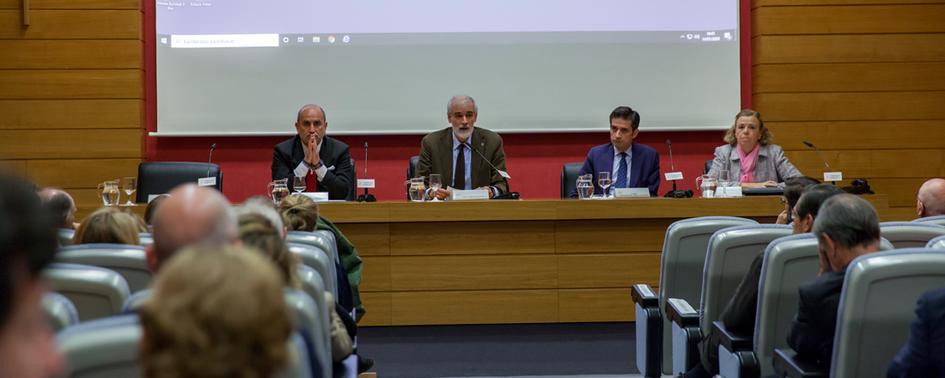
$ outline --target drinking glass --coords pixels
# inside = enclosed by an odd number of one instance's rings
[[[608,190],[612,184],[611,172],[598,172],[598,184],[603,190],[602,198],[608,198],[609,194]]]
[[[119,200],[120,193],[119,190],[119,180],[110,180],[102,183],[97,185],[98,186],[104,206],[112,206],[116,205]]]
[[[289,190],[287,186],[287,177],[282,179],[274,180],[267,185],[268,189],[271,194],[271,198],[276,205],[279,205],[283,199],[289,195]]]
[[[433,201],[439,201],[435,195],[438,190],[442,188],[442,178],[441,174],[430,174],[429,179],[429,183],[430,187],[433,197]]]
[[[306,177],[302,177],[294,176],[293,179],[293,187],[294,191],[298,194],[300,194],[306,190]]]
[[[125,177],[122,182],[122,187],[127,196],[127,199],[125,205],[130,206],[135,205],[132,201],[132,196],[136,191],[137,180],[136,177]]]
[[[732,185],[732,181],[731,172],[723,169],[719,171],[719,175],[718,179],[717,188],[715,195],[719,197],[721,193],[721,197],[727,196],[727,188]]]
[[[587,174],[578,177],[576,183],[576,188],[578,195],[578,199],[589,199],[593,194],[594,188],[592,182],[592,174]]]

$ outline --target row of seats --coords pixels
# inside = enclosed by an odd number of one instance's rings
[[[728,353],[721,352],[720,363],[724,376],[766,376],[774,372],[772,363],[775,348],[786,348],[786,333],[797,307],[797,287],[803,282],[813,279],[818,270],[819,258],[816,238],[812,234],[792,235],[789,226],[761,225],[752,220],[734,217],[702,217],[676,221],[667,230],[663,246],[659,293],[645,284],[634,285],[631,292],[636,314],[637,367],[644,376],[684,373],[699,360],[697,345],[712,327],[722,326],[716,320],[759,251],[765,252],[759,291],[759,301],[754,340],[739,340],[722,328],[717,331],[730,337],[722,342]],[[921,222],[886,222],[881,224],[882,249],[929,247],[945,248],[945,227],[925,221],[945,221],[943,217],[939,219],[925,219]],[[913,308],[908,306],[904,309],[908,314]],[[748,372],[748,375],[739,375],[738,371]],[[918,295],[911,297],[913,304]],[[908,331],[907,325],[900,332]]]

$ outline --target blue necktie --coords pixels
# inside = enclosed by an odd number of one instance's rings
[[[613,188],[626,188],[628,183],[627,180],[628,166],[626,157],[628,155],[624,152],[620,154],[620,161],[619,166],[617,172],[616,182]]]

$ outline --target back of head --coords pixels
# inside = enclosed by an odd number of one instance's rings
[[[880,237],[879,218],[874,208],[870,203],[855,195],[843,193],[834,195],[826,200],[820,208],[819,213],[815,219],[812,231],[821,241],[825,235],[839,246],[849,249],[860,246],[868,246],[878,244]]]
[[[917,210],[919,217],[924,217],[941,215],[945,215],[945,179],[937,178],[933,178],[925,182],[920,188],[917,195]]]
[[[46,188],[40,192],[40,197],[45,208],[51,215],[56,226],[62,228],[74,228],[73,223],[75,219],[76,206],[70,195],[64,191],[58,189]]]
[[[311,199],[302,195],[290,195],[282,201],[279,208],[286,225],[289,230],[298,231],[313,231],[316,229],[318,217],[318,205]]]
[[[213,246],[220,246],[238,241],[237,224],[236,216],[228,201],[217,190],[185,183],[170,192],[170,197],[161,204],[156,211],[152,226],[154,256],[158,267],[162,265],[178,250],[189,245],[202,244]]]
[[[239,236],[244,246],[257,249],[274,262],[284,280],[286,286],[297,287],[298,283],[296,272],[297,263],[294,256],[289,251],[286,243],[282,236],[281,227],[277,228],[267,216],[258,213],[246,212],[239,215]]]
[[[166,194],[161,194],[150,201],[146,207],[144,215],[144,219],[145,223],[149,226],[153,224],[154,217],[158,208],[165,200],[170,197]]]
[[[271,263],[259,254],[237,247],[220,247],[216,248],[194,246],[181,251],[161,269],[153,284],[153,294],[140,309],[141,322],[144,332],[140,350],[142,367],[145,377],[269,377],[285,366],[288,360],[286,341],[291,331],[291,318],[283,299],[281,278]]]
[[[828,199],[833,196],[844,193],[843,190],[834,185],[828,184],[816,184],[806,188],[794,207],[799,217],[805,217],[808,215],[816,219],[823,203]]]
[[[96,210],[91,214],[80,224],[73,237],[73,244],[107,243],[135,245],[139,244],[138,229],[137,221],[135,217],[114,208],[109,207]]]
[[[813,185],[820,184],[820,180],[806,176],[799,176],[786,179],[785,182],[784,195],[785,199],[788,204],[788,210],[795,208],[794,207],[806,188]]]

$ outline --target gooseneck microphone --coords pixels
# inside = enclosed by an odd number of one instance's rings
[[[671,180],[672,184],[672,190],[666,193],[663,197],[670,198],[689,198],[693,196],[692,190],[687,190],[683,191],[677,190],[677,185],[676,180]],[[673,155],[672,148],[672,143],[670,139],[667,139],[665,143],[666,143],[668,149],[671,166],[671,172],[676,172],[675,168]]]
[[[803,144],[812,149],[813,149],[824,164],[826,169],[830,170],[831,169],[827,161],[824,157],[820,151],[815,145],[810,142],[805,140],[806,141],[802,141]]]
[[[216,143],[212,143],[210,146],[208,157],[208,168],[206,177],[210,177],[210,174],[211,168],[210,164],[212,164],[212,155],[214,150],[216,149],[217,145]]]
[[[499,194],[498,196],[493,197],[493,199],[519,199],[520,196],[518,192],[512,192],[510,189],[510,182],[511,176],[505,171],[500,169],[493,164],[491,162],[480,150],[472,147],[468,141],[462,143],[469,148],[474,151],[494,170],[502,177],[506,184],[508,192]],[[484,148],[485,144],[485,140],[480,143],[480,148]]]

